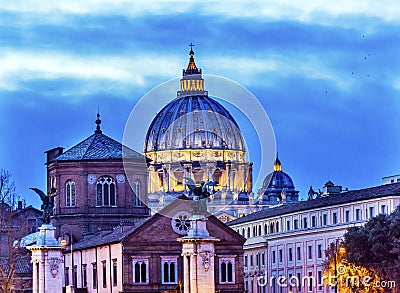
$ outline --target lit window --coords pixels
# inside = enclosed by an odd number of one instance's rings
[[[235,273],[234,275],[235,269],[235,258],[233,257],[225,257],[219,259],[220,277],[220,282],[221,284],[226,283],[235,283]]]
[[[133,283],[136,284],[146,284],[149,282],[148,273],[148,259],[133,259]]]
[[[66,183],[66,205],[67,207],[76,205],[76,195],[75,182],[71,180],[68,180]]]
[[[97,185],[96,204],[98,206],[115,206],[116,204],[116,189],[114,180],[110,177],[104,176],[97,181]]]
[[[174,257],[161,257],[162,278],[162,283],[165,284],[176,284],[177,282],[177,260],[178,256]]]

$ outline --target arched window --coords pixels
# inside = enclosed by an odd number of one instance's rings
[[[235,282],[234,277],[234,262],[235,262],[234,258],[223,258],[219,260],[220,262],[220,283],[233,283]]]
[[[272,223],[270,223],[270,233],[274,233],[274,224]]]
[[[139,180],[136,180],[134,184],[134,191],[135,197],[134,202],[135,206],[142,206],[142,203],[140,198],[141,196],[141,185]]]
[[[248,228],[247,231],[247,238],[248,238],[252,237],[250,235],[251,230],[249,226]]]
[[[258,235],[261,236],[262,234],[262,228],[260,224],[258,227]]]
[[[112,177],[104,176],[100,178],[99,178],[97,182],[96,203],[97,206],[115,206],[116,204],[116,189],[115,182]]]
[[[265,222],[264,227],[264,234],[266,235],[268,232],[268,226]]]
[[[242,228],[242,236],[245,237],[246,236],[245,233],[245,228]]]
[[[279,230],[279,223],[277,220],[276,225],[276,231],[278,234]]]
[[[253,226],[253,237],[256,237],[257,235],[257,231],[256,226]]]
[[[65,186],[66,192],[66,204],[64,204],[68,207],[75,206],[76,204],[76,195],[75,182],[71,180],[68,180],[66,183],[66,188]]]

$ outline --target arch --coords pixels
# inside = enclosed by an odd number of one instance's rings
[[[142,206],[141,195],[141,184],[140,180],[136,179],[134,183],[134,205],[137,206]]]
[[[66,201],[65,206],[68,207],[72,207],[76,205],[76,184],[73,180],[69,179],[70,180],[67,180],[65,184],[65,188],[66,192],[65,193],[66,197]]]
[[[116,206],[116,186],[115,182],[113,178],[109,176],[102,176],[97,180],[96,187],[96,206]]]

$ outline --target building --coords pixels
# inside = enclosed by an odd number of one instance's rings
[[[285,293],[294,292],[330,292],[329,288],[321,285],[323,265],[325,258],[324,252],[331,244],[342,237],[348,227],[365,224],[370,218],[382,213],[391,213],[400,203],[400,183],[385,185],[357,190],[341,192],[341,187],[330,182],[325,185],[323,194],[314,199],[290,205],[280,205],[233,221],[227,224],[247,239],[245,243],[244,267],[245,287],[249,292]],[[300,282],[297,287],[289,286],[278,286],[277,281],[278,276],[283,276],[288,280],[293,277],[300,281],[305,277],[313,277],[315,282],[303,284]]]
[[[66,234],[74,240],[82,239],[84,235],[94,233],[100,230],[107,229],[122,225],[131,226],[137,218],[149,217],[149,210],[146,206],[147,200],[147,162],[145,157],[102,133],[100,115],[97,113],[96,128],[93,134],[68,150],[64,152],[62,147],[58,147],[47,151],[47,180],[48,190],[54,187],[63,192],[55,198],[55,206],[53,214],[53,222],[57,230],[55,235],[60,237]],[[131,172],[127,172],[135,178],[129,178],[129,182],[135,182],[132,188],[126,177],[125,168],[130,168]]]
[[[400,173],[399,175],[395,175],[387,176],[382,178],[382,184],[386,184],[399,183],[400,181]]]
[[[74,284],[76,288],[86,288],[87,292],[181,292],[174,290],[182,289],[188,283],[196,279],[193,275],[192,271],[184,273],[184,262],[187,257],[182,248],[182,240],[189,230],[192,216],[191,200],[181,197],[150,218],[139,220],[136,226],[128,228],[120,227],[108,232],[104,231],[93,236],[87,237],[72,245],[72,252],[69,246],[64,255],[65,285]],[[209,215],[206,222],[208,233],[214,237],[205,237],[215,242],[215,250],[212,254],[209,249],[199,245],[193,257],[203,257],[197,265],[197,270],[201,270],[203,266],[209,265],[206,270],[214,273],[215,287],[216,292],[244,292],[243,275],[243,244],[245,239],[240,235],[213,216]],[[199,278],[198,283],[199,288],[206,284],[207,280]],[[207,262],[207,256],[213,257],[214,261]],[[191,265],[191,269],[196,269],[196,265]]]

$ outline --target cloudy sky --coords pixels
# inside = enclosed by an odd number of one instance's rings
[[[189,42],[195,43],[196,61],[203,72],[229,78],[248,88],[259,100],[268,114],[275,131],[277,145],[284,170],[291,175],[302,196],[306,197],[309,186],[321,188],[328,179],[350,189],[379,185],[381,177],[400,173],[400,138],[398,134],[400,107],[400,63],[399,59],[400,33],[400,5],[395,1],[201,1],[118,1],[114,0],[82,1],[65,1],[17,0],[2,3],[0,12],[0,167],[12,172],[19,194],[30,203],[38,205],[37,197],[27,189],[33,186],[45,189],[45,151],[57,146],[71,147],[93,133],[95,116],[99,105],[103,121],[102,128],[107,135],[121,141],[126,121],[132,109],[142,96],[162,82],[178,77],[188,61]]]

